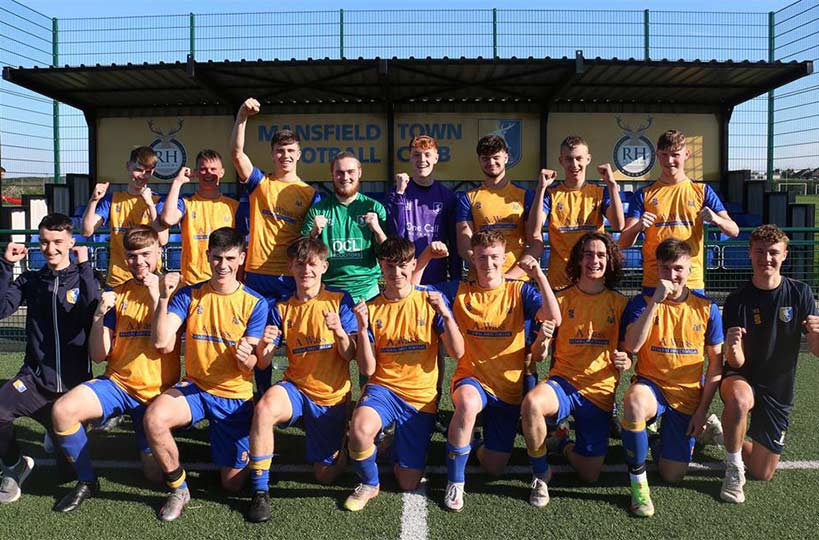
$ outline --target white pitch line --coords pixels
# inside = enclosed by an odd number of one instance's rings
[[[400,540],[426,540],[428,534],[427,513],[426,481],[423,478],[418,487],[413,492],[405,492],[403,495],[403,507],[401,521],[401,527]]]
[[[96,468],[105,469],[142,469],[142,464],[138,461],[101,460],[94,460],[93,464]],[[786,470],[819,470],[819,460],[796,460],[778,463],[777,469]],[[309,465],[278,465],[274,463],[271,470],[275,473],[288,473],[292,474],[311,473],[314,469]],[[720,471],[724,469],[724,461],[712,462],[698,463],[693,461],[689,466],[692,472]],[[216,470],[219,468],[211,463],[183,463],[183,467],[188,470]],[[531,474],[531,468],[527,466],[511,466],[506,468],[506,473],[512,475],[526,475]],[[627,469],[626,464],[616,464],[612,465],[604,465],[602,471],[606,473],[621,472],[625,473]],[[446,466],[430,466],[425,469],[425,475],[445,475],[447,471]],[[568,465],[552,465],[551,469],[554,474],[571,473],[575,470]],[[54,466],[56,460],[52,458],[35,458],[36,466]],[[482,472],[480,467],[471,466],[466,469],[467,474],[478,474]],[[381,473],[387,473],[392,470],[392,466],[383,465],[378,468]],[[653,465],[649,463],[649,470]]]

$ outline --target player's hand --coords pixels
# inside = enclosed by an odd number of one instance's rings
[[[160,280],[159,289],[161,298],[166,299],[170,298],[177,290],[181,281],[181,275],[177,272],[171,272],[164,275]]]
[[[315,236],[321,235],[324,229],[327,225],[328,221],[326,216],[320,214],[315,216],[313,224],[313,232]]]
[[[614,177],[614,173],[610,163],[605,163],[597,166],[597,171],[601,179],[609,186],[609,190],[611,193],[613,185],[615,187],[617,186],[616,181]]]
[[[254,116],[260,112],[260,103],[254,98],[247,98],[241,106],[238,113],[239,117],[245,119]]]
[[[89,251],[87,246],[75,246],[70,249],[70,253],[74,254],[78,264],[86,262],[89,260]]]
[[[653,296],[654,302],[659,304],[669,297],[672,293],[674,289],[674,286],[672,282],[668,280],[660,279],[656,287],[655,291]]]
[[[539,262],[532,256],[527,254],[522,257],[517,263],[518,267],[520,267],[526,274],[529,278],[533,279],[539,275],[542,271]]]
[[[374,212],[367,212],[363,217],[364,223],[369,227],[371,231],[376,232],[380,232],[381,230],[378,214]]]
[[[246,337],[242,337],[236,345],[235,356],[239,369],[246,372],[252,370],[256,363],[257,359],[254,353],[254,346],[249,343]]]
[[[256,347],[258,356],[267,357],[271,355],[275,350],[278,339],[281,334],[279,327],[272,325],[266,325],[263,335]]]
[[[808,334],[819,334],[819,316],[813,315],[809,315],[802,324]]]
[[[97,202],[105,197],[107,190],[109,187],[109,182],[99,182],[95,184],[95,185],[91,195],[90,201]]]
[[[539,191],[545,191],[556,179],[557,175],[556,171],[548,169],[541,169],[539,174],[538,185],[537,187]]]
[[[619,372],[623,372],[631,367],[632,363],[630,355],[624,351],[620,351],[615,349],[611,354],[611,358],[614,366]]]
[[[337,335],[344,332],[338,313],[326,310],[323,312],[325,324],[327,328]]]
[[[101,294],[100,299],[98,303],[96,311],[98,315],[103,316],[114,307],[116,300],[117,296],[114,291],[106,291]]]
[[[703,207],[698,214],[702,221],[706,223],[712,223],[718,217],[716,213],[711,209],[707,207]]]
[[[400,194],[404,194],[407,187],[409,183],[410,179],[409,175],[405,173],[399,173],[395,175],[395,185],[396,193]]]
[[[360,333],[364,332],[368,329],[369,325],[369,312],[366,303],[361,299],[354,307],[354,314],[355,314],[358,326],[358,332]]]
[[[434,310],[438,314],[445,318],[449,318],[451,314],[441,292],[437,291],[428,291],[426,295],[427,297],[427,301]]]
[[[556,325],[554,320],[549,319],[542,322],[540,329],[540,334],[544,340],[550,340],[553,338]]]
[[[182,167],[179,172],[174,179],[173,181],[183,185],[190,182],[193,175],[193,173],[190,168],[186,167]]]
[[[656,214],[649,212],[644,212],[640,218],[641,227],[643,231],[651,227],[655,222],[656,218]]]
[[[429,255],[434,259],[439,259],[444,258],[449,256],[448,246],[444,242],[438,241],[433,241],[428,245]]]
[[[140,196],[146,204],[149,207],[154,205],[153,194],[151,190],[147,185],[140,192]]]
[[[741,346],[742,340],[746,333],[746,329],[742,327],[731,327],[726,330],[725,343],[726,347],[733,348]]]
[[[6,248],[5,252],[4,257],[6,261],[13,264],[23,259],[28,254],[28,249],[24,245],[16,243],[9,243]]]
[[[143,284],[148,290],[150,295],[154,300],[156,302],[160,296],[160,277],[156,273],[150,272],[143,277]]]
[[[690,437],[699,437],[704,432],[706,420],[706,413],[698,410],[694,414],[691,418],[687,430],[686,435]]]

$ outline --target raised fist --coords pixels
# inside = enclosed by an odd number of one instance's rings
[[[237,344],[235,355],[239,369],[243,371],[248,371],[252,370],[256,363],[256,357],[254,354],[254,346],[249,343],[246,337],[242,337]]]
[[[343,330],[340,319],[338,313],[330,311],[324,311],[324,316],[325,324],[329,330],[336,334],[343,332]]]
[[[439,241],[434,241],[429,244],[428,248],[430,255],[433,259],[438,259],[448,257],[449,253],[447,245],[443,242]]]
[[[702,219],[703,222],[710,223],[714,221],[717,215],[713,210],[707,207],[703,207],[697,215]]]
[[[551,340],[553,337],[556,326],[555,321],[550,319],[551,320],[546,320],[542,322],[540,330],[541,335],[546,339]]]
[[[542,271],[538,262],[535,258],[527,254],[522,257],[516,264],[525,272],[527,276],[531,278],[535,278],[538,274],[538,272]]]
[[[557,175],[554,170],[546,169],[541,169],[539,174],[538,185],[538,190],[544,190],[548,188],[556,179]]]
[[[4,256],[5,260],[12,264],[18,262],[23,259],[27,255],[28,249],[24,245],[15,243],[9,243],[6,248]]]
[[[78,264],[86,262],[89,260],[89,251],[87,246],[75,246],[70,249],[70,253],[74,254]]]
[[[328,221],[326,216],[320,214],[315,216],[313,224],[313,231],[316,236],[321,235],[324,229],[327,225]]]
[[[668,280],[660,279],[655,289],[655,292],[653,296],[655,303],[661,303],[670,296],[673,292],[674,286],[672,282]]]
[[[239,116],[243,118],[247,118],[255,115],[260,112],[260,103],[254,98],[248,98],[241,106],[239,110]]]
[[[369,326],[369,312],[366,304],[362,299],[354,306],[354,311],[358,325],[358,331],[359,333],[363,332],[367,330]]]
[[[189,183],[192,178],[193,174],[190,168],[186,167],[182,167],[177,175],[173,181],[183,184]]]
[[[427,291],[427,301],[434,310],[438,314],[445,317],[450,315],[449,310],[441,292],[437,291]]]
[[[116,300],[117,296],[114,291],[106,291],[101,294],[100,300],[97,307],[97,313],[100,315],[104,315],[114,307]]]
[[[395,175],[395,185],[396,193],[400,194],[404,194],[405,191],[409,183],[410,179],[409,175],[405,173],[399,173]]]
[[[642,230],[645,230],[651,227],[654,223],[656,219],[656,214],[649,212],[645,212],[641,215],[640,220]]]
[[[97,202],[105,197],[107,190],[109,186],[109,182],[99,182],[95,184],[95,185],[91,195],[91,201]]]
[[[598,166],[597,169],[598,173],[603,181],[609,185],[616,184],[613,171],[610,163],[605,163]]]
[[[160,291],[160,298],[170,298],[178,288],[181,280],[181,275],[177,272],[171,272],[166,274],[161,278],[159,287]]]

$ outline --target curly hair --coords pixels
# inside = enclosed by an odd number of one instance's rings
[[[566,269],[567,274],[574,285],[580,280],[582,270],[581,268],[584,248],[586,243],[590,241],[597,240],[601,241],[606,247],[607,262],[604,277],[605,286],[610,289],[614,289],[623,277],[623,256],[616,241],[607,233],[594,231],[584,234],[573,247],[570,253]]]
[[[777,226],[773,224],[765,224],[756,228],[750,233],[749,244],[756,242],[768,243],[772,244],[776,243],[783,242],[787,248],[789,241],[788,236]]]

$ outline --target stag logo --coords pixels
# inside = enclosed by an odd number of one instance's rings
[[[186,151],[184,145],[174,136],[182,130],[184,120],[177,119],[177,126],[166,133],[162,130],[157,128],[153,120],[148,120],[148,129],[158,137],[152,141],[149,145],[156,153],[158,157],[158,161],[154,176],[160,179],[167,180],[173,179],[186,163],[187,157]]]
[[[633,129],[618,116],[616,120],[618,125],[624,132],[624,136],[615,143],[613,154],[613,160],[617,169],[624,175],[635,178],[644,176],[649,173],[655,164],[656,152],[652,142],[642,134],[651,126],[653,119],[648,116],[645,124]]]

